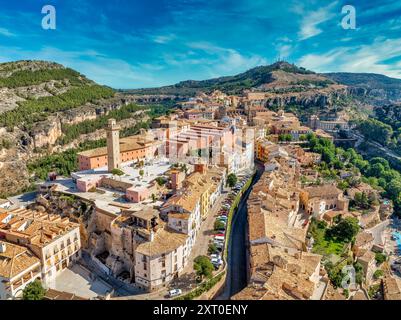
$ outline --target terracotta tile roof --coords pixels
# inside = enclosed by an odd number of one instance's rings
[[[5,252],[0,252],[0,277],[7,279],[11,279],[16,276],[20,274],[26,270],[36,265],[40,266],[40,262],[39,258],[34,255],[32,251],[24,247],[7,242],[3,241],[0,241],[0,245],[5,248]]]
[[[368,243],[372,242],[374,239],[373,235],[369,232],[360,232],[356,237],[355,242],[355,246],[359,246],[357,247],[363,246]]]
[[[400,287],[395,278],[389,275],[388,275],[384,277],[382,281],[383,285],[384,299],[387,300],[401,300],[401,292]]]
[[[160,255],[164,253],[166,254],[170,252],[175,250],[181,246],[184,245],[188,236],[177,232],[175,232],[166,227],[158,230],[155,234],[153,241],[148,241],[138,245],[135,252],[148,256],[156,256]]]
[[[53,289],[48,289],[44,297],[44,300],[88,300],[71,293],[60,291]]]
[[[330,184],[325,184],[327,185],[316,186],[312,186],[304,188],[305,191],[309,194],[309,198],[324,197],[328,197],[337,196],[343,193],[343,191],[339,189],[334,185]]]
[[[49,214],[45,212],[40,212],[23,208],[8,211],[14,217],[7,223],[0,223],[0,229],[4,234],[8,234],[27,239],[29,243],[38,247],[43,247],[60,236],[76,228],[79,228],[79,224],[70,222],[68,218],[62,218],[58,215]]]

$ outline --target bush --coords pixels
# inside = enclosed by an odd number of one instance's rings
[[[209,244],[208,251],[209,254],[213,254],[218,253],[218,250],[215,244],[213,243],[211,244]]]
[[[197,297],[198,297],[205,292],[206,292],[212,288],[221,280],[224,275],[224,273],[222,273],[207,281],[202,283],[200,286],[191,292],[185,295],[179,297],[174,300],[191,300]]]
[[[381,278],[384,274],[385,273],[381,270],[379,269],[375,271],[373,275],[374,278],[377,279]]]
[[[216,231],[220,230],[225,229],[225,225],[222,221],[216,220],[214,224],[214,230]]]
[[[46,291],[42,286],[41,282],[39,280],[35,280],[26,286],[23,291],[23,300],[43,300],[44,297],[46,293]]]
[[[231,188],[235,186],[237,182],[238,178],[237,177],[234,173],[232,173],[228,175],[227,180],[227,185]]]
[[[124,173],[121,169],[115,168],[110,172],[114,175],[116,175],[120,176],[124,175]]]
[[[167,181],[162,177],[158,177],[155,179],[156,181],[159,186],[164,186],[162,185],[166,184]]]
[[[207,256],[198,256],[194,261],[194,271],[195,269],[197,275],[202,278],[204,277],[211,278],[214,270],[214,267]]]
[[[387,260],[387,256],[385,254],[378,252],[375,255],[375,259],[378,265],[379,265],[386,261]]]

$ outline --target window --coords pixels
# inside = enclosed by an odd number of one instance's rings
[[[147,270],[147,266],[146,262],[144,262],[143,269],[146,270]]]

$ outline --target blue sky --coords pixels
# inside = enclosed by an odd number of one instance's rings
[[[36,59],[56,61],[79,71],[97,82],[117,88],[134,88],[166,85],[189,79],[199,80],[242,72],[254,66],[272,63],[279,57],[318,72],[346,71],[351,72],[373,72],[401,78],[401,0],[339,0],[335,1],[319,0],[264,0],[239,0],[235,1],[217,0],[106,0],[44,0],[22,0],[16,1],[0,0],[0,62],[24,59]],[[57,11],[57,30],[45,30],[41,28],[42,8],[46,4],[54,5]],[[346,3],[356,7],[357,25],[356,30],[344,30],[341,26],[342,15],[341,10]]]

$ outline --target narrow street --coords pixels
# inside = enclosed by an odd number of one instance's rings
[[[264,170],[264,166],[260,164],[256,164],[257,171],[250,187],[243,195],[236,212],[233,217],[232,224],[230,242],[229,242],[227,263],[228,263],[226,283],[225,289],[218,299],[228,300],[232,296],[244,288],[247,284],[247,240],[246,236],[247,230],[247,201],[253,186],[260,178]]]

